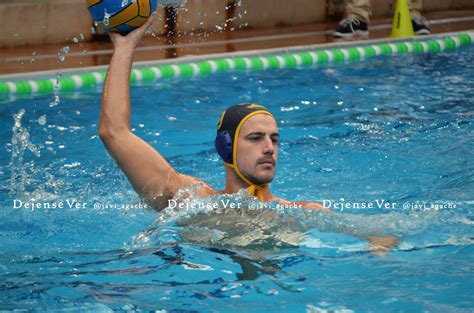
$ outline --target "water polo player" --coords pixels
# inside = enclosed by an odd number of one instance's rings
[[[136,191],[151,205],[159,210],[169,205],[167,201],[174,197],[178,190],[194,184],[203,183],[198,191],[198,195],[205,196],[215,194],[232,194],[244,189],[261,201],[278,201],[285,206],[325,209],[321,204],[309,202],[294,203],[279,198],[271,193],[269,183],[273,180],[277,163],[279,134],[277,124],[272,114],[263,106],[252,104],[232,106],[223,113],[219,121],[215,143],[217,150],[223,161],[226,168],[226,183],[224,191],[217,191],[197,178],[179,173],[173,169],[163,156],[150,145],[131,132],[130,127],[130,75],[134,51],[142,39],[146,29],[153,23],[156,13],[144,25],[125,36],[114,33],[110,34],[115,47],[105,80],[99,124],[99,135],[107,149],[129,180]]]
[[[279,137],[277,124],[272,114],[263,105],[247,104],[232,106],[223,113],[218,122],[215,142],[216,148],[225,165],[226,173],[225,190],[216,191],[209,185],[197,178],[176,172],[158,151],[130,131],[130,76],[135,48],[141,41],[147,29],[157,17],[155,12],[144,25],[134,30],[125,36],[115,33],[110,33],[114,46],[114,52],[108,69],[103,91],[101,111],[99,121],[99,135],[107,149],[131,183],[134,189],[153,207],[159,210],[169,206],[169,202],[179,190],[191,186],[199,186],[197,192],[200,197],[218,194],[232,194],[244,189],[261,201],[276,201],[287,207],[296,207],[330,211],[319,203],[309,202],[291,202],[277,197],[271,193],[269,184],[273,180],[278,159],[278,141]],[[384,254],[398,242],[394,236],[373,236],[353,234],[350,229],[340,230],[367,240],[373,245],[374,252]]]

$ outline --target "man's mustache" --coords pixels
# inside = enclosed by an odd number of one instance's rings
[[[257,164],[258,163],[259,164],[266,163],[270,163],[274,166],[276,165],[276,161],[272,158],[266,158],[258,160]]]

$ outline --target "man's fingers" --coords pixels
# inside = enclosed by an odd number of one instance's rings
[[[369,237],[368,240],[373,246],[384,249],[391,249],[397,245],[398,245],[399,241],[397,237],[391,236],[387,236],[385,237]]]
[[[145,23],[145,28],[147,28],[151,26],[156,19],[157,15],[157,13],[155,10]]]
[[[135,49],[139,45],[143,38],[148,28],[153,24],[156,19],[157,15],[156,11],[152,13],[152,14],[143,25],[131,31],[130,33],[122,35],[123,34],[113,32],[109,32],[109,36],[110,36],[115,48],[118,46],[129,46]]]
[[[157,15],[156,11],[152,13],[152,14],[147,20],[144,24],[137,28],[133,30],[130,34],[141,34],[138,36],[142,36],[146,31],[153,23],[155,20]]]
[[[139,28],[143,28],[145,32],[151,27],[155,20],[157,15],[156,11],[152,13],[152,14],[147,20],[144,25],[143,25]]]

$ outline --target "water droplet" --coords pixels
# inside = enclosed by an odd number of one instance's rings
[[[66,168],[72,168],[80,166],[82,164],[79,162],[75,162],[68,164],[64,164],[63,167]]]
[[[46,115],[42,115],[38,120],[38,124],[41,125],[45,125],[47,121],[46,119]]]
[[[59,105],[60,103],[59,90],[60,92],[60,81],[62,74],[57,74],[56,80],[54,88],[54,101],[52,102],[50,102],[49,107],[53,107]]]
[[[57,57],[59,61],[63,62],[64,61],[66,57],[64,56],[66,55],[70,52],[70,48],[69,46],[65,46],[61,48],[58,53],[58,57]]]

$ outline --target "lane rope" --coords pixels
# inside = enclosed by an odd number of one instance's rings
[[[323,65],[330,63],[354,62],[365,60],[382,55],[388,56],[395,55],[401,55],[411,53],[415,54],[448,52],[458,48],[468,46],[474,42],[474,31],[468,31],[443,37],[442,36],[428,40],[424,40],[416,38],[399,42],[385,42],[348,47],[314,49],[307,51],[282,53],[270,55],[261,55],[203,60],[190,62],[184,59],[180,64],[178,58],[176,64],[168,64],[135,68],[131,71],[131,85],[136,85],[145,82],[151,82],[159,79],[204,76],[216,73],[237,70],[260,70],[284,68],[288,69],[305,66]],[[24,96],[52,94],[56,92],[72,92],[102,85],[105,79],[106,70],[77,74],[61,77],[58,83],[55,78],[50,79],[0,81],[0,97],[15,96]]]

